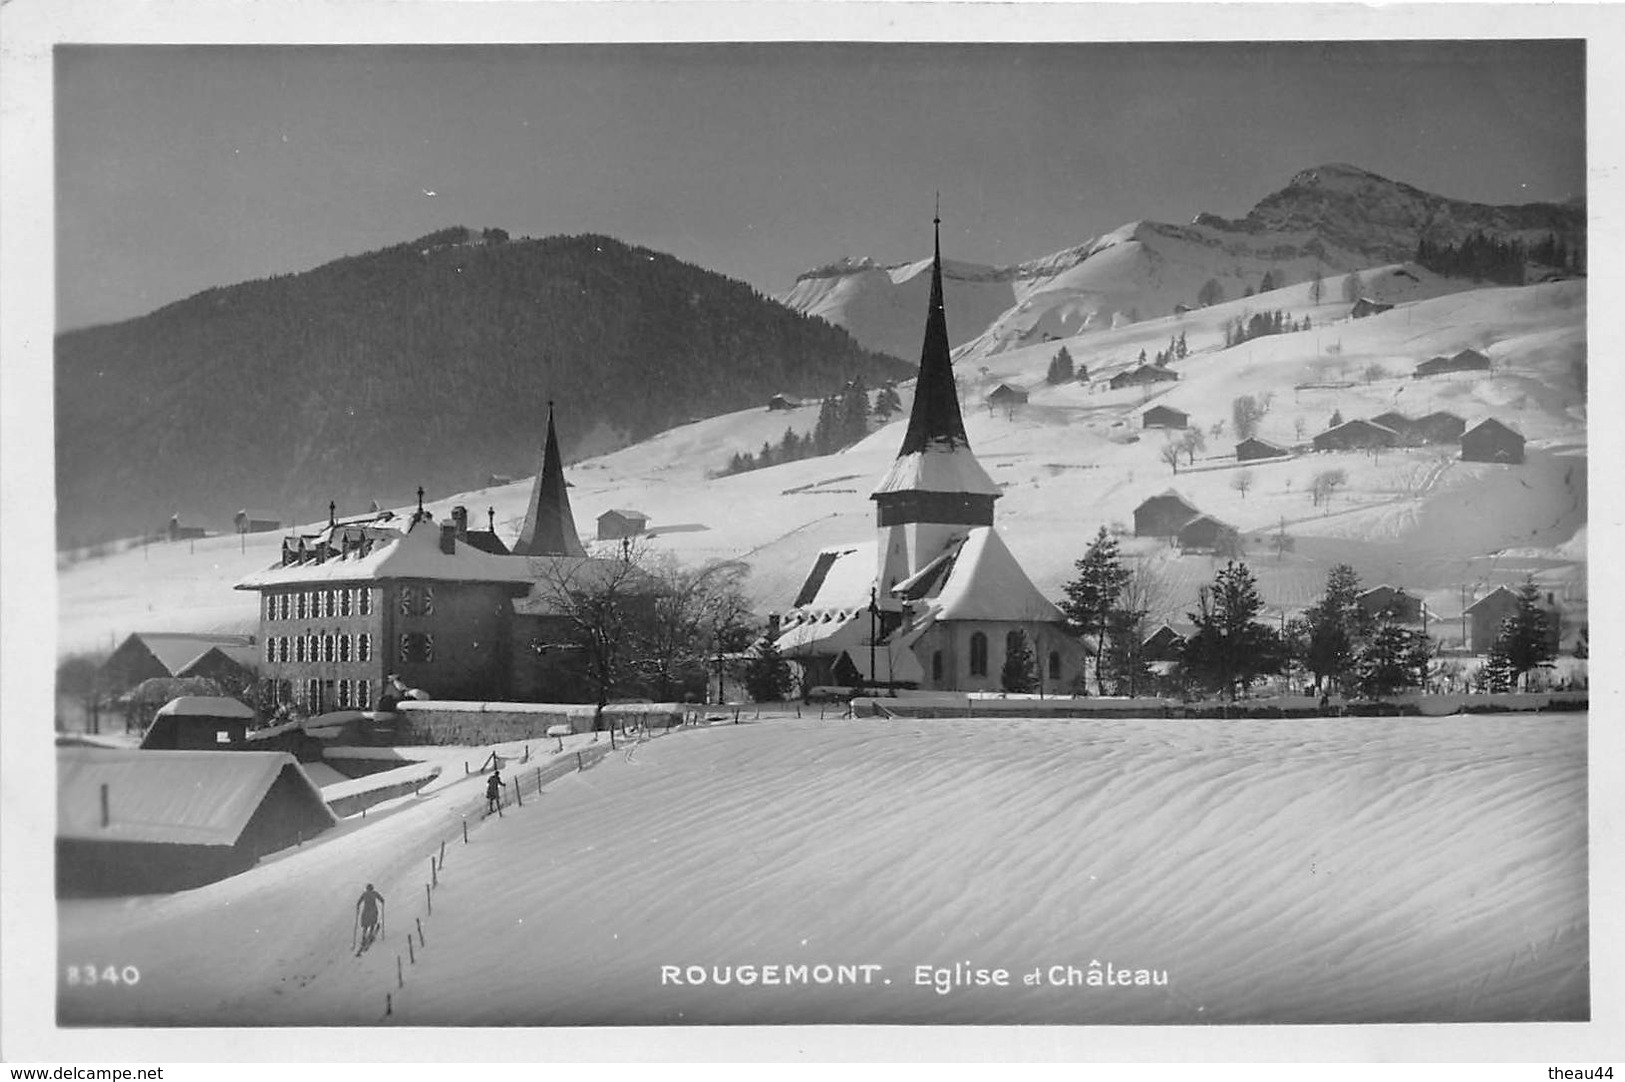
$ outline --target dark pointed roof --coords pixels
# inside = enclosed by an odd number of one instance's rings
[[[969,446],[958,398],[950,357],[950,349],[944,309],[940,249],[940,218],[934,218],[934,251],[929,305],[919,370],[909,424],[899,455],[903,456],[922,451],[933,445],[949,449]]]
[[[515,555],[536,556],[585,556],[585,551],[577,532],[569,503],[555,430],[552,404],[550,400],[542,466],[536,477],[523,528],[512,550]]]

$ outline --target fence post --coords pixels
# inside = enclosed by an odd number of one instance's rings
[[[415,951],[412,939],[409,933],[407,940],[410,963],[415,966]]]
[[[403,973],[402,962],[398,954],[397,955],[397,967],[398,987],[404,988],[404,977]]]
[[[580,771],[583,769],[582,762],[582,757],[579,751],[576,753],[577,765],[577,770]]]
[[[415,918],[415,921],[417,928],[420,946],[426,946],[420,918]]]
[[[432,893],[429,884],[425,884],[425,891],[429,914],[432,915]]]
[[[445,840],[443,838],[440,843],[439,854],[439,866],[444,867]]]
[[[468,838],[466,815],[462,821],[462,831],[464,844],[467,844]]]
[[[515,797],[518,806],[522,807],[523,803],[522,796],[522,786],[517,776],[515,779]]]
[[[536,771],[536,786],[538,795],[540,795],[542,788],[542,770],[539,766]]]
[[[392,993],[386,993],[386,1016],[392,1015]]]
[[[438,886],[438,878],[436,865],[433,856],[431,856],[430,865],[431,863],[431,885]]]

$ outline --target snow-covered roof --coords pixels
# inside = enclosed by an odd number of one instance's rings
[[[141,643],[172,675],[178,675],[213,647],[252,648],[252,638],[240,635],[214,635],[156,632],[136,632],[129,637]]]
[[[255,711],[238,700],[223,696],[181,696],[170,701],[157,711],[156,717],[175,716],[221,718],[234,718],[251,720],[256,717]]]
[[[930,445],[925,450],[898,456],[871,496],[877,496],[885,493],[915,491],[959,493],[998,496],[1003,494],[968,447],[961,446],[950,449],[937,445]]]
[[[1056,606],[1035,587],[993,526],[970,527],[944,582],[929,601],[938,620],[994,620],[1060,622],[1063,618]]]
[[[396,531],[383,531],[383,538],[364,553],[358,549],[314,563],[279,564],[244,577],[235,586],[239,589],[264,589],[270,586],[400,579],[469,582],[524,583],[533,579],[525,557],[491,555],[463,541],[454,540],[452,554],[441,552],[441,528],[423,519],[403,535]]]
[[[787,658],[810,653],[827,654],[845,648],[855,648],[860,642],[867,643],[869,616],[865,608],[860,610],[855,609],[798,611],[788,615],[782,624],[780,636],[775,642],[780,653]]]
[[[808,576],[796,598],[792,614],[798,609],[821,610],[866,609],[870,601],[870,592],[875,583],[878,553],[877,542],[870,542],[828,547],[820,551]]]
[[[290,754],[280,752],[115,750],[80,747],[58,747],[57,837],[83,840],[233,846],[276,781],[287,772],[294,792],[317,813],[336,823],[317,790]],[[109,822],[103,827],[101,793],[105,784],[108,794]]]
[[[870,672],[870,652],[866,636],[864,642],[857,646],[849,647],[843,652],[865,683],[872,684],[903,683],[923,683],[925,679],[925,670],[911,648],[898,641],[890,641],[877,645],[874,654],[874,673]]]

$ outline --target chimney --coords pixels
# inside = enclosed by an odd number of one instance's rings
[[[781,614],[774,612],[768,614],[768,623],[766,636],[769,640],[776,641],[781,632]]]
[[[451,514],[456,527],[456,534],[459,539],[466,539],[468,530],[468,515],[466,507],[460,505],[454,507]]]
[[[440,551],[447,555],[454,555],[458,529],[456,521],[445,520],[440,523]]]

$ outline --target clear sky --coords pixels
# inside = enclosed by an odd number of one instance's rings
[[[210,286],[295,271],[455,225],[506,227],[515,237],[598,231],[653,248],[781,294],[801,271],[846,255],[900,261],[928,255],[933,191],[941,190],[946,256],[1003,264],[1043,256],[1140,217],[1182,223],[1201,211],[1237,216],[1304,167],[1339,160],[1448,196],[1492,203],[1560,200],[1585,193],[1585,46],[1578,42],[1455,42],[1005,45],[787,44],[476,46],[59,46],[55,55],[58,328],[135,316]]]

